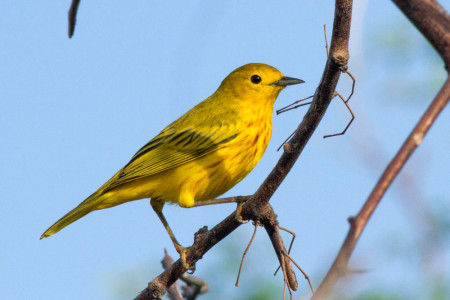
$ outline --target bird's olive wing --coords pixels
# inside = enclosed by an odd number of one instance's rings
[[[157,136],[144,146],[134,155],[130,161],[112,180],[103,192],[106,192],[122,184],[156,174],[163,171],[179,166],[199,158],[220,148],[237,137],[238,133],[234,132],[217,132],[200,131],[192,129],[177,130],[168,127]]]

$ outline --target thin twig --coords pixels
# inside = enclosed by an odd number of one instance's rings
[[[342,100],[344,104],[347,108],[351,115],[351,119],[343,131],[340,133],[328,135],[323,136],[323,138],[327,138],[342,135],[344,135],[347,130],[348,129],[355,118],[355,116],[352,110],[348,104],[349,100],[350,100],[354,93],[356,80],[354,76],[349,72],[346,66],[340,70],[342,71],[342,72],[347,74],[352,80],[352,85],[351,92],[347,99],[345,100],[341,94],[339,92],[335,91],[335,96],[333,97],[337,96]]]
[[[277,115],[297,108],[303,106],[311,104],[313,102],[302,103],[304,104],[297,105],[293,107],[291,106],[295,104],[311,98],[315,96],[310,96],[296,101],[295,102],[276,111]],[[290,138],[294,135],[296,131],[294,131],[289,135],[277,149],[277,152],[285,145]]]
[[[292,239],[290,243],[289,249],[288,250],[289,255],[291,250],[291,249],[293,245],[294,239],[295,241],[296,236],[295,232],[292,231],[280,226],[279,229],[280,229],[289,233],[292,235]]]
[[[280,234],[279,229],[278,223],[270,222],[270,220],[262,220],[262,223],[272,243],[273,247],[283,271],[283,276],[287,278],[287,282],[290,289],[296,291],[298,288],[298,284],[293,267],[289,261],[284,260],[283,264],[283,251],[286,251]],[[270,208],[272,207],[269,204],[266,205]]]
[[[72,2],[70,8],[68,12],[68,35],[70,39],[73,36],[75,28],[77,15],[78,10],[80,2],[80,0],[72,0]]]
[[[310,278],[307,274],[291,256],[285,251],[282,253],[287,257],[288,257],[291,262],[297,267],[304,276],[306,280],[307,280],[310,287],[312,293],[314,294],[314,289],[310,280]]]
[[[355,77],[347,70],[343,70],[343,72],[347,74],[352,80],[352,87],[351,92],[346,101],[345,101],[347,104],[352,97],[354,93],[356,81]]]
[[[239,281],[242,268],[244,260],[245,257],[252,243],[257,231],[258,225],[258,223],[257,222],[253,222],[254,227],[254,231],[252,236],[242,256],[236,282],[235,285],[237,288],[239,285]]]
[[[329,49],[327,37],[326,26],[326,24],[324,24],[324,34],[326,46],[326,54],[328,58],[329,53]]]
[[[345,128],[341,133],[339,133],[328,135],[323,136],[323,138],[327,138],[342,135],[344,135],[349,127],[351,125],[355,118],[355,116],[353,112],[347,102],[351,98],[349,97],[346,101],[341,94],[336,91],[335,92],[336,96],[338,96],[342,101],[347,108],[351,115],[351,119]]]
[[[292,237],[288,251],[288,254],[290,254],[291,249],[293,245],[293,243],[296,237],[296,234],[292,231],[280,226],[279,225],[279,229],[280,229],[289,233],[293,236]],[[278,267],[275,272],[274,275],[275,277],[276,275],[279,270],[281,266],[278,266]]]
[[[278,152],[285,144],[286,146],[286,144],[291,137],[296,133],[296,130],[292,132],[283,142],[277,149]]]
[[[310,280],[310,278],[306,273],[295,261],[290,255],[290,252],[294,241],[296,236],[294,232],[283,227],[279,227],[279,229],[283,230],[291,234],[293,237],[290,244],[289,249],[286,253],[285,249],[283,252],[282,250],[282,254],[288,257],[290,261],[296,265],[296,266],[304,276],[308,283],[313,294],[314,294],[314,289]],[[277,269],[274,274],[275,277],[277,273],[281,266],[281,264]]]
[[[296,108],[310,104],[311,104],[311,102],[300,104],[302,105],[298,105],[294,107],[292,107],[292,106],[298,103],[314,97],[314,95],[307,97],[296,101],[278,110],[276,110],[276,114],[278,115],[282,113],[286,112],[290,110],[296,109]]]
[[[282,271],[284,279],[284,283],[285,287],[287,286],[288,291],[290,295],[290,299],[292,299],[293,294],[291,289],[287,275],[286,269],[285,266],[285,259],[283,255],[281,255],[281,263]],[[284,287],[283,295],[283,299],[285,299],[285,289]]]

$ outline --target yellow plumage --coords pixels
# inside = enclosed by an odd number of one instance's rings
[[[298,79],[286,77],[275,68],[262,64],[247,64],[237,69],[225,78],[215,93],[193,108],[167,127],[137,152],[127,164],[93,194],[44,232],[41,239],[51,235],[92,211],[110,207],[130,201],[145,198],[152,198],[152,205],[164,223],[161,210],[165,202],[172,202],[184,207],[191,207],[198,201],[212,199],[226,192],[246,176],[255,166],[263,155],[271,137],[273,105],[280,91],[287,85],[304,82]]]

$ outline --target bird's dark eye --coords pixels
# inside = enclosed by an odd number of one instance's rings
[[[255,84],[256,84],[260,83],[262,79],[261,78],[260,76],[256,75],[252,75],[251,78],[251,82]]]

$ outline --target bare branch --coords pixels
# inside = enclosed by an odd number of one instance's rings
[[[269,220],[263,220],[262,223],[271,241],[278,258],[286,280],[289,290],[294,290],[295,292],[298,288],[298,283],[292,266],[289,260],[285,260],[283,253],[286,252],[283,242],[280,235],[279,230],[278,222],[274,223]]]
[[[332,266],[314,295],[312,299],[321,299],[325,298],[339,277],[345,275],[349,259],[358,240],[370,217],[381,200],[386,191],[414,151],[421,143],[425,135],[438,116],[450,99],[450,79],[449,77],[436,97],[430,105],[418,123],[388,166],[377,183],[372,192],[356,217],[348,219],[351,226],[346,238]]]
[[[209,289],[209,286],[206,281],[198,277],[193,276],[185,273],[180,279],[188,285],[184,285],[180,288],[183,290],[183,294],[186,299],[187,300],[191,300],[196,299],[197,295],[206,293]]]
[[[325,41],[326,47],[325,45],[326,50],[326,54],[328,57],[329,53],[329,48],[326,29],[326,24],[324,24],[324,35]]]
[[[80,1],[81,0],[72,0],[72,2],[70,8],[68,12],[68,35],[70,39],[73,36],[75,28],[76,22],[77,12],[79,7]]]
[[[351,119],[342,132],[334,134],[328,135],[323,136],[323,138],[327,138],[342,135],[344,135],[354,120],[355,118],[355,116],[352,110],[348,104],[348,100],[349,101],[351,96],[353,93],[353,91],[347,100],[345,100],[341,94],[336,91],[335,92],[336,96],[338,96],[342,101],[347,108],[351,115]]]
[[[183,297],[180,290],[179,289],[178,285],[178,281],[175,281],[170,287],[167,292],[168,296],[171,300],[183,300]],[[164,257],[162,261],[161,262],[164,269],[166,270],[172,265],[174,261],[168,254],[167,250],[165,248],[164,251]]]
[[[294,259],[290,256],[288,252],[284,251],[283,254],[285,256],[297,267],[304,276],[308,283],[311,291],[314,295],[314,289],[312,284],[310,280],[310,278],[307,274]]]
[[[314,97],[314,94],[313,96],[309,96],[296,101],[276,111],[277,115],[281,114],[282,113],[287,112],[287,111],[295,109],[299,107],[307,105],[312,103],[313,102],[309,102],[294,106],[292,106],[298,103],[302,102],[306,100]]]
[[[444,61],[447,72],[450,72],[450,16],[440,4],[435,0],[392,0],[398,7],[431,44],[437,51]]]
[[[254,231],[252,236],[249,242],[249,243],[243,253],[239,269],[237,279],[235,285],[237,288],[239,285],[239,281],[242,268],[245,257],[253,241],[257,231],[258,225],[259,227],[258,223],[255,222],[253,223],[254,227]]]
[[[292,236],[292,237],[289,248],[287,253],[290,254],[291,248],[292,250],[293,243],[295,239],[296,236],[294,232],[287,229],[283,227],[279,226],[279,229],[287,232],[291,234]],[[276,276],[276,275],[279,270],[281,266],[280,264],[274,273],[274,276]]]

